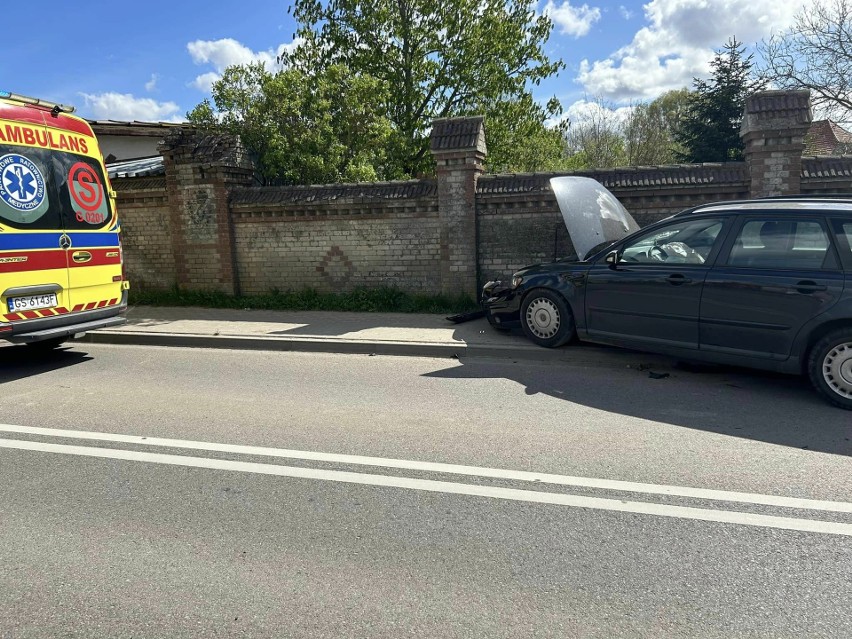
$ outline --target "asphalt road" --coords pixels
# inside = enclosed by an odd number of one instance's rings
[[[825,405],[800,379],[725,369],[684,370],[663,359],[602,349],[597,363],[582,366],[504,362],[82,345],[34,361],[23,347],[0,347],[0,637],[852,637],[852,441],[851,414]]]

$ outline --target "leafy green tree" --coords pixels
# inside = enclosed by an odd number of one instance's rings
[[[542,48],[553,28],[549,17],[537,14],[527,0],[375,0],[366,4],[357,0],[296,0],[293,10],[302,44],[280,59],[284,65],[312,76],[332,64],[341,64],[354,71],[377,79],[384,90],[381,110],[394,127],[388,146],[389,164],[408,176],[432,170],[428,134],[432,119],[485,112],[490,133],[488,144],[496,153],[495,163],[506,166],[525,165],[530,160],[529,149],[519,157],[512,157],[512,142],[532,127],[547,139],[544,122],[558,113],[558,103],[552,102],[543,108],[534,105],[528,90],[563,67],[562,61],[551,61]],[[518,111],[524,107],[530,108],[519,120]]]
[[[502,102],[495,105],[490,116],[486,111],[486,142],[488,150],[487,169],[492,173],[554,171],[566,168],[567,150],[565,135],[568,128],[568,120],[549,126],[546,121],[555,108],[540,105],[534,101],[531,95],[525,94],[521,99]]]
[[[689,162],[723,162],[743,159],[743,144],[739,133],[746,97],[752,93],[766,87],[766,81],[752,73],[753,55],[744,56],[745,47],[733,37],[716,54],[711,64],[713,74],[709,80],[693,79],[694,90],[689,96],[686,113],[676,131],[675,139],[684,149],[679,155],[679,159]]]
[[[189,121],[198,126],[238,134],[256,157],[261,181],[265,183],[310,184],[373,180],[397,176],[389,173],[385,150],[392,133],[390,123],[379,111],[385,96],[381,83],[374,78],[353,73],[344,65],[329,65],[313,76],[293,67],[270,73],[261,62],[229,67],[213,86],[213,105],[207,99],[186,115]]]
[[[651,102],[636,105],[628,118],[624,128],[626,163],[633,166],[646,165],[665,165],[675,163],[684,150],[676,143],[675,134],[681,119],[686,113],[689,94],[687,89],[668,91]]]

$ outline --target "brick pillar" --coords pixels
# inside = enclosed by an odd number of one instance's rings
[[[167,191],[172,227],[172,239],[177,285],[187,289],[217,291],[233,294],[240,294],[239,280],[236,267],[234,241],[229,205],[231,189],[252,185],[253,168],[238,137],[218,135],[191,130],[178,129],[167,137],[159,148],[164,158]]]
[[[433,122],[431,136],[431,150],[436,162],[439,216],[441,227],[440,235],[441,255],[441,291],[445,294],[468,294],[476,298],[478,294],[477,267],[476,192],[478,178],[482,174],[486,151],[483,116],[438,119]]]
[[[745,147],[745,158],[750,174],[751,183],[750,190],[751,197],[761,197],[790,194],[799,194],[801,185],[802,155],[804,148],[804,138],[811,122],[811,110],[809,91],[767,91],[754,94],[746,100],[741,132]]]

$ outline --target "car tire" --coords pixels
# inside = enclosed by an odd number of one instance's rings
[[[60,338],[56,338],[27,343],[27,346],[31,349],[38,352],[48,352],[53,350],[65,343],[68,339],[68,337],[62,337]]]
[[[819,340],[812,348],[808,360],[808,375],[812,383],[819,393],[832,404],[841,408],[852,410],[852,328],[844,328],[831,332]]]
[[[525,296],[521,308],[521,323],[524,334],[537,345],[549,348],[556,348],[566,343],[573,338],[575,331],[575,324],[572,312],[563,298],[555,292],[547,289],[534,289]]]

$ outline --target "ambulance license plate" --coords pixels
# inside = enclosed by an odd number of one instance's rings
[[[50,293],[48,294],[37,295],[31,296],[10,298],[7,300],[8,304],[9,312],[19,312],[23,311],[50,308],[57,306],[57,300],[56,293]]]

